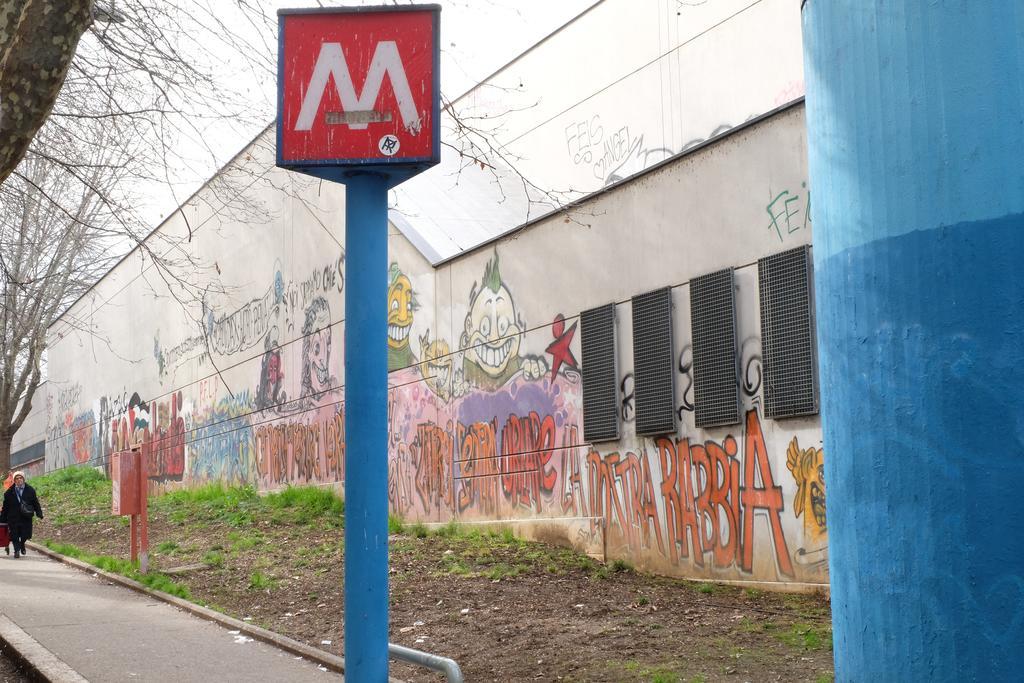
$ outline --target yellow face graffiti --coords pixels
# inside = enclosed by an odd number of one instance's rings
[[[409,335],[413,320],[413,295],[410,280],[403,274],[399,274],[393,280],[388,293],[388,346],[394,349],[401,349],[409,346]]]
[[[815,448],[801,449],[795,436],[787,449],[787,467],[791,472],[797,484],[797,491],[794,498],[794,510],[797,517],[803,515],[805,531],[815,540],[827,533],[826,520],[825,485],[823,462],[823,449]]]
[[[467,352],[485,373],[492,377],[499,377],[504,373],[512,359],[518,358],[521,329],[516,320],[516,313],[510,292],[502,283],[496,290],[485,286],[477,295],[473,301],[465,323],[465,334],[468,339]]]

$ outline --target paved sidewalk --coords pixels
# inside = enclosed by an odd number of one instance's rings
[[[18,559],[0,553],[0,612],[70,668],[93,683],[123,681],[245,681],[334,682],[342,680],[342,675],[324,670],[315,663],[193,615],[164,602],[110,582],[103,577],[84,572],[40,554],[30,546],[28,555]]]

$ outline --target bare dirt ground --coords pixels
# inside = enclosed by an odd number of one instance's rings
[[[391,536],[391,641],[456,659],[468,681],[832,681],[830,609],[824,596],[785,595],[639,574],[620,562],[608,566],[567,549],[519,540],[508,533],[484,533],[451,526],[433,534],[416,525]],[[252,511],[223,520],[214,513],[164,506],[150,510],[150,546],[153,569],[188,589],[191,599],[333,653],[343,655],[343,529],[329,520],[294,522],[279,513]],[[49,518],[37,527],[35,540],[69,544],[94,555],[128,556],[128,529],[123,519],[109,517],[109,488],[105,506]],[[443,680],[426,670],[393,663],[392,675],[410,681]]]
[[[0,683],[28,683],[33,680],[24,672],[19,667],[8,655],[7,650],[0,645]]]

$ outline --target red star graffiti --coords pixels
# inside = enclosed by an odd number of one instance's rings
[[[571,349],[571,343],[578,323],[574,321],[569,328],[565,330],[565,320],[563,314],[557,314],[552,324],[552,333],[555,340],[547,347],[546,352],[552,355],[552,365],[551,380],[554,380],[563,364],[570,369],[578,371],[578,364]]]

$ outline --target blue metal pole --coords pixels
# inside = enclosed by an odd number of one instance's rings
[[[1018,0],[807,0],[803,10],[810,180],[814,195],[814,243],[821,370],[836,681],[1020,680],[1024,632],[1024,394],[1024,104],[1024,9]]]
[[[382,683],[388,678],[388,612],[387,389],[388,383],[386,345],[387,303],[387,178],[381,174],[363,173],[346,176],[346,275],[345,298],[345,424],[346,446],[345,488],[346,511],[345,530],[345,679],[355,683]]]

